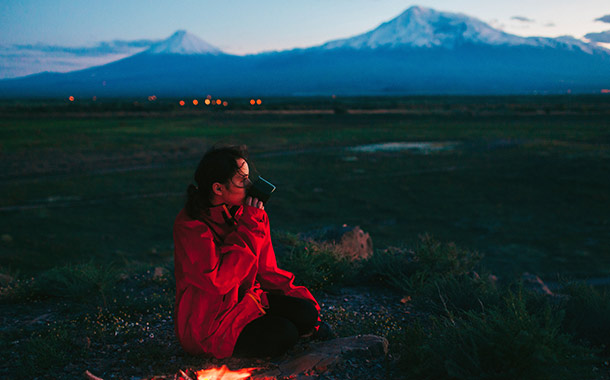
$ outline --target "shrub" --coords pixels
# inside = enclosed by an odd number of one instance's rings
[[[585,284],[580,283],[576,284],[570,284],[563,290],[569,297],[565,304],[565,318],[563,322],[563,326],[564,330],[578,338],[603,349],[606,355],[610,354],[610,347],[608,347],[610,340],[610,296],[607,291],[600,291]]]
[[[409,377],[422,379],[579,379],[591,377],[594,357],[587,349],[571,343],[568,335],[560,333],[561,315],[554,312],[548,303],[542,310],[528,308],[528,295],[522,292],[518,293],[508,292],[500,306],[488,309],[483,312],[470,311],[463,314],[461,318],[434,318],[431,326],[427,329],[417,326],[408,327],[405,336],[405,349],[401,358],[401,365]],[[531,305],[540,305],[537,301]]]
[[[472,271],[476,268],[482,257],[479,253],[458,248],[454,243],[442,244],[428,235],[420,236],[420,242],[414,251],[397,248],[392,248],[376,252],[366,263],[367,271],[373,280],[378,281],[404,292],[413,293],[421,290],[438,280],[454,276],[463,275]]]
[[[84,348],[79,346],[74,331],[64,326],[56,325],[44,331],[37,332],[28,340],[19,346],[19,359],[20,363],[10,363],[13,364],[18,364],[23,368],[28,368],[34,375],[44,375],[52,377],[56,376],[55,372],[60,370],[67,364],[84,355]]]
[[[111,266],[96,265],[90,262],[85,264],[71,265],[54,268],[45,272],[36,278],[33,285],[34,292],[37,296],[44,297],[56,297],[82,301],[87,300],[96,303],[99,295],[104,305],[106,305],[106,294],[111,290],[118,280],[118,272]]]
[[[461,274],[459,275],[449,275],[437,278],[431,283],[425,285],[420,291],[415,299],[415,308],[422,311],[427,311],[436,314],[451,317],[460,313],[472,311],[484,312],[486,309],[497,307],[501,302],[501,294],[496,284],[488,280],[486,276],[481,277]]]
[[[312,242],[292,241],[292,246],[286,248],[286,251],[278,259],[280,267],[294,273],[297,284],[306,286],[312,291],[328,289],[351,282],[352,278],[357,275],[358,270],[357,265],[342,257],[329,246]]]

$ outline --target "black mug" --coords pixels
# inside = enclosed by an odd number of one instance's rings
[[[247,196],[258,199],[264,203],[266,203],[276,188],[275,186],[263,178],[259,176],[258,178],[253,181],[252,185],[248,188],[247,192]]]

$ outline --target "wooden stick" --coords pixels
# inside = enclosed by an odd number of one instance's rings
[[[85,377],[89,380],[103,380],[103,379],[94,375],[88,370],[86,370],[84,374]]]

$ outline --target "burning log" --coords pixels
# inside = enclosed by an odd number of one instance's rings
[[[213,368],[201,370],[195,372],[196,380],[236,380],[247,379],[251,377],[251,372],[260,368],[243,368],[236,371],[231,370],[225,365],[223,365],[219,368]],[[181,369],[179,379],[181,378],[185,380],[194,380],[193,378],[183,371]]]

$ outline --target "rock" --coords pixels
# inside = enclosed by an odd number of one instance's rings
[[[332,244],[338,253],[352,261],[366,259],[370,257],[373,253],[373,247],[372,240],[369,234],[365,232],[358,226],[353,227],[345,224],[341,226],[331,226],[318,230],[307,233],[302,236],[305,240],[313,240],[320,243]]]
[[[266,378],[280,378],[284,377],[293,378],[306,378],[303,376],[310,376],[312,371],[316,373],[323,373],[345,359],[352,358],[374,358],[387,355],[389,342],[385,338],[373,335],[360,335],[350,337],[338,338],[324,342],[317,343],[313,343],[310,349],[294,357],[290,358],[279,364],[279,368],[254,376],[253,379],[260,380]]]
[[[163,278],[163,276],[165,276],[168,271],[165,268],[161,267],[155,267],[154,272],[152,278],[153,280],[157,281]]]

